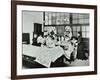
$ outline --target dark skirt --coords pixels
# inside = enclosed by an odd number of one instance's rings
[[[84,50],[84,47],[82,43],[81,42],[78,46],[77,53],[77,59],[85,60],[84,59],[86,58]]]

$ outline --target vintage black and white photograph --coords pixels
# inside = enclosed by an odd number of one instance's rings
[[[89,32],[90,24],[90,14],[88,13],[79,13],[61,12],[43,11],[35,11],[23,10],[22,13],[22,68],[24,69],[44,68],[63,67],[68,67],[85,66],[89,66],[89,57],[90,52],[89,45],[89,40],[90,30]]]
[[[82,5],[64,4],[52,3],[26,2],[28,3],[21,1],[23,2],[13,2],[12,6],[12,28],[11,26],[12,32],[12,58],[11,56],[12,62],[12,77],[17,79],[34,78],[51,77],[66,76],[83,75],[96,74],[97,68],[97,60],[96,62],[97,56],[97,41],[96,43],[97,35],[97,27],[96,23],[97,17],[97,10],[96,6]]]

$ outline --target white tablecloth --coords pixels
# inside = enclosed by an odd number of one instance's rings
[[[52,48],[44,47],[40,47],[29,45],[23,45],[23,54],[28,56],[35,57],[36,57],[36,60],[35,61],[47,67],[50,67],[51,62],[54,62],[57,58],[61,57],[64,53],[64,50],[60,47],[59,46]]]
[[[29,45],[23,45],[23,54],[28,56],[35,57],[36,57],[35,61],[47,67],[50,67],[51,62],[55,62],[57,59],[63,55],[65,55],[65,53],[63,49],[64,48],[59,47],[61,46],[52,47],[54,48],[50,48],[43,46],[45,47],[40,47]]]
[[[47,67],[50,67],[51,62],[54,62],[57,58],[61,57],[64,53],[64,51],[61,47],[57,46],[57,47],[50,48],[46,47],[40,48],[38,52],[36,57],[36,61],[43,65]]]

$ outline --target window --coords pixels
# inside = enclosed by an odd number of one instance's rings
[[[44,23],[45,21],[44,26],[46,27],[50,26],[48,27],[52,26],[56,28],[57,34],[62,35],[63,35],[65,25],[66,26],[70,26],[72,29],[73,36],[77,36],[75,37],[79,36],[76,34],[79,32],[81,32],[82,36],[82,38],[89,38],[89,14],[79,13],[74,13],[60,12],[44,12]]]
[[[76,36],[77,36],[77,33],[80,32],[82,33],[82,38],[89,38],[89,14],[85,14],[77,13],[72,13],[72,27],[73,35]]]
[[[47,12],[43,13],[45,14],[45,19],[44,23],[45,21],[45,25],[63,25],[71,23],[68,21],[70,21],[69,18],[69,16],[70,18],[69,13],[55,12]]]

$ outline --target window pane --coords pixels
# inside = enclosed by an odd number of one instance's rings
[[[80,26],[77,26],[77,32],[81,31],[80,30]]]
[[[49,20],[49,25],[51,25],[51,20]]]
[[[84,14],[79,14],[79,18],[81,19],[84,18]]]
[[[56,22],[58,24],[60,24],[60,19],[57,19]]]
[[[78,15],[80,14],[74,13],[72,15],[73,19],[78,19]]]
[[[73,36],[77,36],[77,32],[75,31],[73,31]]]
[[[48,14],[49,13],[45,12],[45,25],[48,25]]]
[[[59,18],[60,17],[60,13],[56,13],[57,18]]]
[[[70,17],[69,13],[65,13],[64,20],[65,20],[65,24],[69,24],[70,22],[69,18],[70,20],[69,16]]]
[[[49,20],[51,20],[52,13],[49,13]]]
[[[51,23],[52,25],[55,24],[55,20],[52,20]]]
[[[45,15],[45,20],[48,20],[48,15]]]
[[[86,31],[89,31],[89,26],[86,26]]]
[[[75,19],[74,21],[73,19],[73,24],[77,24],[78,22],[79,21]]]
[[[89,38],[89,32],[86,32],[86,38]]]
[[[72,26],[73,31],[77,31],[77,28],[73,26],[73,28]]]
[[[85,20],[83,19],[79,19],[79,23],[82,24],[86,23],[85,22]]]
[[[85,37],[85,32],[82,32],[82,37],[85,38],[86,36]]]
[[[89,19],[84,19],[84,23],[89,23]]]
[[[86,31],[85,28],[87,27],[83,26],[82,27],[82,31]]]
[[[48,25],[48,20],[45,20],[45,25]]]

